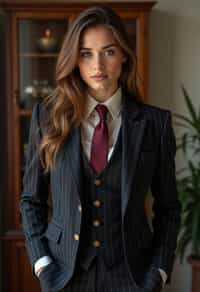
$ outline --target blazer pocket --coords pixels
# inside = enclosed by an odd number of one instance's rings
[[[52,221],[49,223],[44,235],[49,239],[57,243],[59,242],[62,234],[62,228],[55,223],[56,222]]]

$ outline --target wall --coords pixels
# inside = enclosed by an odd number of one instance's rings
[[[173,112],[177,112],[187,114],[180,86],[182,82],[188,91],[195,106],[200,107],[200,87],[199,83],[200,69],[200,1],[194,0],[187,1],[185,0],[160,0],[154,8],[151,16],[150,45],[150,99],[151,103],[169,109]],[[189,292],[191,288],[191,270],[186,260],[182,266],[177,259],[174,269],[171,286],[163,290],[170,292]],[[184,164],[181,155],[177,152],[176,161],[177,170]],[[175,132],[178,137],[179,131],[175,127]],[[187,255],[190,254],[188,250]]]

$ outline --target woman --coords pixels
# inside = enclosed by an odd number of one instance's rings
[[[136,85],[136,59],[120,18],[110,7],[91,7],[81,13],[69,29],[58,58],[56,73],[57,86],[55,92],[42,103],[37,103],[33,110],[29,138],[29,147],[20,205],[27,248],[34,275],[39,277],[42,291],[92,291],[139,292],[143,291],[156,292],[161,290],[165,282],[170,283],[180,219],[180,204],[177,198],[174,157],[176,148],[174,135],[171,123],[171,115],[170,111],[143,104],[140,100]],[[144,205],[145,197],[150,187],[154,200],[153,231],[149,227]],[[52,216],[48,221],[48,200],[49,188],[52,196]]]

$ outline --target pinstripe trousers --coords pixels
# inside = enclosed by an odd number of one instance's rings
[[[82,267],[77,265],[75,269],[74,273],[72,277],[65,287],[58,292],[138,292],[142,290],[134,284],[130,278],[128,270],[123,259],[120,263],[110,268],[106,267],[102,258],[102,257],[95,257],[87,272]]]

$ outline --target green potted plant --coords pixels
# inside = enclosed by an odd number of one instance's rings
[[[193,104],[184,86],[182,84],[182,90],[185,102],[189,113],[189,117],[177,113],[173,113],[175,120],[175,125],[180,127],[184,130],[181,135],[177,140],[177,150],[181,150],[185,158],[186,166],[177,172],[177,186],[180,200],[182,204],[182,213],[181,228],[178,240],[177,253],[182,263],[187,247],[191,244],[191,253],[187,258],[192,267],[192,292],[199,292],[200,282],[200,107],[196,108]]]

